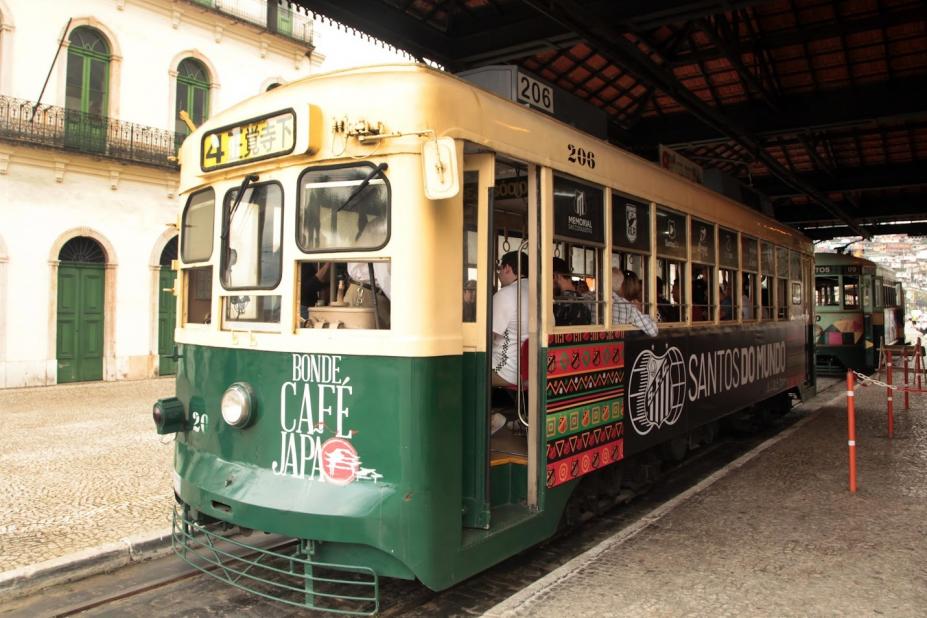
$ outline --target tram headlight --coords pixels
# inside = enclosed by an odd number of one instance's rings
[[[232,427],[242,428],[248,425],[252,418],[256,407],[253,390],[248,384],[239,382],[231,385],[224,393],[221,400],[221,413],[225,422]]]

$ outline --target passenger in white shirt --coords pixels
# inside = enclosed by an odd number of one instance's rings
[[[521,345],[528,337],[528,315],[529,295],[527,278],[528,260],[525,254],[514,251],[505,254],[500,260],[499,279],[502,287],[494,294],[492,304],[492,386],[511,386],[517,384],[518,368]],[[521,299],[520,320],[518,318],[518,301],[519,295]],[[519,277],[519,254],[521,272]]]

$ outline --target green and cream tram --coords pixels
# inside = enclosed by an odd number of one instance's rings
[[[445,73],[414,64],[353,69],[309,78],[252,98],[207,121],[181,148],[181,238],[175,290],[179,303],[177,396],[157,402],[154,413],[159,432],[175,435],[175,547],[182,556],[230,583],[296,605],[361,612],[375,612],[379,577],[416,578],[432,589],[444,589],[554,534],[569,504],[584,490],[613,494],[655,454],[672,459],[713,438],[722,417],[761,405],[787,408],[790,394],[813,390],[811,243],[789,227],[531,109],[513,103]],[[510,285],[527,286],[516,384],[495,397],[491,385],[495,272],[502,254],[522,248],[524,277]],[[656,338],[612,320],[612,269],[637,272],[643,283],[642,309],[660,325]],[[552,260],[566,259],[592,323],[558,327],[553,320]],[[291,551],[260,549],[258,543],[221,535],[224,524],[298,539]],[[489,427],[494,398],[522,411],[494,434]],[[224,553],[215,549],[222,540],[240,548]],[[259,557],[235,561],[240,550]]]
[[[896,280],[894,272],[863,258],[843,254],[817,253],[815,257],[815,329],[817,370],[822,373],[841,373],[849,369],[871,373],[878,365],[879,354],[883,343],[892,344],[904,337],[904,291],[901,282]]]

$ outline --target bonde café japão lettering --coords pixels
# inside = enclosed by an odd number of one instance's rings
[[[336,482],[353,481],[360,463],[351,444],[352,431],[345,426],[350,413],[349,401],[353,391],[349,377],[341,375],[341,355],[292,354],[292,379],[283,383],[280,390],[280,457],[271,464],[274,474]],[[335,436],[323,442],[323,433],[326,429]]]

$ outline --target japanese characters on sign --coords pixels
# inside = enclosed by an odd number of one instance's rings
[[[291,111],[284,111],[208,132],[203,136],[201,151],[201,170],[209,171],[291,153],[295,146],[295,113]]]

